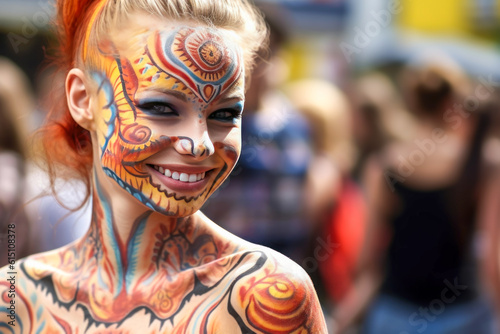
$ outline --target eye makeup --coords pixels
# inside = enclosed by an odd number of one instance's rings
[[[148,115],[155,116],[177,116],[179,115],[177,111],[175,106],[171,103],[160,99],[148,98],[150,99],[144,99],[136,102],[136,107],[140,109],[144,113]]]
[[[218,109],[209,114],[208,119],[209,119],[226,123],[234,123],[241,119],[243,110],[243,102],[241,101],[230,107]]]

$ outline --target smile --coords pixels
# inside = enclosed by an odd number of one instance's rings
[[[191,174],[175,171],[168,169],[155,165],[151,165],[152,167],[160,173],[167,177],[177,181],[188,183],[192,183],[200,181],[204,179],[206,175],[206,172],[201,173]]]

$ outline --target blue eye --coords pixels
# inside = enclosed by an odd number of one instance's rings
[[[233,122],[241,118],[242,114],[242,111],[238,109],[222,109],[214,112],[209,115],[208,119],[211,119],[223,122]]]
[[[163,102],[149,102],[145,103],[142,103],[137,105],[138,109],[139,108],[144,112],[151,115],[166,115],[170,116],[171,115],[173,116],[178,114],[170,104]]]

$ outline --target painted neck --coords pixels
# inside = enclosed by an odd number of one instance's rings
[[[121,321],[141,305],[152,310],[151,313],[163,319],[170,317],[183,305],[183,299],[190,294],[197,285],[197,278],[202,278],[204,283],[213,285],[225,275],[227,254],[233,254],[237,249],[237,245],[221,235],[220,229],[199,213],[179,219],[166,216],[150,210],[136,202],[133,197],[120,197],[121,193],[112,188],[108,191],[95,179],[94,185],[92,221],[87,235],[79,241],[68,246],[65,251],[48,256],[44,260],[52,264],[57,269],[53,276],[54,287],[66,302],[77,300],[85,312],[89,312],[97,320],[110,323]],[[46,271],[31,273],[41,279]],[[108,186],[105,178],[102,183]]]
[[[101,268],[108,268],[109,277],[119,289],[123,286],[128,289],[132,283],[143,278],[152,276],[162,271],[162,274],[175,275],[189,267],[184,263],[188,258],[191,251],[189,247],[192,242],[188,238],[197,238],[194,233],[186,233],[191,230],[196,217],[176,218],[168,217],[148,209],[132,200],[124,201],[120,195],[112,196],[102,187],[99,181],[95,180],[94,186],[92,223],[85,240],[94,244],[89,248]]]

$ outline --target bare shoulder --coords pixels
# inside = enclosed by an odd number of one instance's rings
[[[220,239],[229,241],[235,246],[230,248],[235,250],[222,259],[229,264],[220,285],[222,294],[228,297],[225,310],[219,318],[218,329],[211,332],[230,333],[327,333],[324,317],[314,288],[308,274],[295,262],[283,255],[269,248],[250,243],[218,227],[213,227]],[[203,277],[207,275],[197,275]]]
[[[31,327],[33,304],[34,296],[29,297],[35,292],[36,288],[27,277],[24,271],[27,265],[26,260],[21,260],[7,265],[0,269],[0,332],[4,333],[27,333]]]
[[[235,308],[234,312],[240,316],[241,320],[250,332],[263,333],[277,332],[284,333],[326,333],[325,321],[315,290],[307,273],[296,263],[279,253],[266,247],[255,246],[247,251],[247,258],[241,265],[247,270],[239,277],[235,281],[231,303]]]
[[[56,265],[50,264],[62,254],[61,250],[44,253],[36,254],[7,265],[0,269],[0,332],[4,333],[31,333],[33,329],[40,325],[37,321],[45,310],[48,298],[45,293],[44,280],[39,278],[50,276],[59,271]]]

